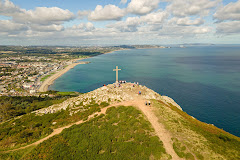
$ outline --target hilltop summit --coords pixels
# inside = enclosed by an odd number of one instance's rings
[[[181,107],[172,99],[166,96],[162,96],[145,86],[131,83],[124,83],[119,85],[115,83],[104,86],[95,90],[67,100],[59,104],[44,108],[1,124],[1,134],[0,149],[0,159],[40,159],[143,159],[240,159],[240,138],[230,134],[212,125],[201,122],[186,113],[182,111]],[[8,137],[2,135],[9,135]]]
[[[42,114],[59,111],[63,109],[64,110],[68,109],[73,109],[81,103],[82,103],[82,106],[91,104],[93,101],[99,104],[103,102],[106,102],[112,104],[116,104],[120,102],[136,100],[136,99],[147,100],[145,101],[152,100],[160,100],[164,102],[166,104],[170,103],[175,106],[179,109],[182,110],[182,108],[171,98],[167,96],[162,96],[154,91],[150,89],[145,86],[139,85],[132,83],[121,83],[119,88],[119,84],[110,84],[106,86],[101,87],[95,90],[67,100],[60,104],[54,105],[47,108],[44,108],[35,112],[38,114]],[[141,95],[139,95],[139,90],[141,93]],[[76,112],[79,110],[75,111]]]

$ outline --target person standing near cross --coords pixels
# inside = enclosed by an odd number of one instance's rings
[[[118,71],[122,70],[117,68],[119,67],[117,65],[115,70],[114,68],[113,71],[116,71],[116,83],[118,83]]]

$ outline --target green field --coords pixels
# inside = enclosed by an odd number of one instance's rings
[[[44,76],[43,79],[42,77],[40,81],[43,82],[44,81],[51,76],[55,74],[55,72],[54,72],[50,73],[51,74]]]

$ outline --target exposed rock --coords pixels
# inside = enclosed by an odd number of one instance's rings
[[[175,106],[181,110],[183,109],[174,101],[174,100],[169,97],[165,96],[161,96],[161,95],[146,87],[147,86],[137,85],[135,83],[134,88],[132,83],[128,83],[124,84],[120,84],[122,85],[119,87],[114,87],[114,84],[110,84],[106,86],[104,86],[95,90],[81,95],[77,97],[71,98],[65,101],[60,104],[53,105],[46,108],[41,109],[33,112],[39,115],[54,113],[58,111],[65,110],[68,108],[71,110],[74,109],[76,110],[70,112],[70,116],[71,115],[78,112],[83,110],[83,108],[78,106],[81,104],[84,106],[88,105],[92,103],[96,103],[100,104],[102,102],[113,103],[132,100],[137,96],[142,96],[143,99],[149,100],[153,99],[160,100],[167,104],[170,103]],[[139,91],[141,91],[141,95],[138,95]]]
[[[169,103],[175,106],[179,109],[182,110],[182,108],[171,98],[167,96],[161,96],[163,102],[164,101],[166,104]]]

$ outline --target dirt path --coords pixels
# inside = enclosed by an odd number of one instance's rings
[[[154,128],[157,135],[163,143],[164,148],[165,148],[167,153],[171,155],[173,160],[176,160],[181,159],[175,152],[173,148],[172,140],[171,139],[172,137],[170,133],[166,130],[164,125],[159,122],[157,117],[156,116],[153,111],[153,108],[145,105],[145,101],[147,100],[139,100],[134,104],[138,104],[136,106],[144,113],[148,120],[152,125],[153,129]]]
[[[111,105],[102,109],[100,110],[102,111],[93,114],[89,116],[88,115],[88,120],[85,121],[81,120],[74,123],[60,128],[54,129],[52,133],[46,137],[35,142],[31,144],[15,149],[11,150],[5,151],[2,153],[6,153],[19,150],[27,148],[32,146],[37,145],[50,138],[56,135],[61,133],[64,129],[69,128],[74,125],[76,124],[76,125],[80,124],[84,122],[86,122],[90,120],[90,118],[92,118],[96,115],[105,114],[107,109],[115,105]]]
[[[54,130],[51,134],[44,138],[40,140],[26,146],[3,152],[6,153],[19,150],[24,149],[31,146],[37,145],[46,140],[56,135],[61,133],[63,130],[72,126],[75,124],[80,124],[84,122],[87,122],[88,120],[96,115],[105,114],[107,109],[113,106],[118,106],[122,105],[127,106],[134,106],[141,110],[151,124],[155,131],[157,135],[163,143],[164,148],[165,148],[167,153],[171,155],[173,160],[177,160],[180,159],[173,149],[173,147],[171,139],[172,138],[170,133],[165,129],[164,125],[158,122],[158,119],[154,113],[152,108],[150,107],[145,106],[145,101],[147,100],[142,99],[139,97],[137,97],[136,100],[132,101],[127,101],[111,105],[100,110],[102,111],[93,114],[89,116],[87,121],[85,121],[81,120],[70,125],[55,129]]]
[[[5,151],[2,152],[5,153],[6,153],[15,151],[23,149],[36,145],[38,145],[44,141],[56,135],[61,133],[64,129],[69,128],[74,125],[76,124],[77,125],[88,121],[96,115],[105,114],[107,109],[113,106],[123,105],[134,104],[131,102],[124,102],[120,103],[114,104],[107,106],[109,107],[102,108],[100,112],[95,113],[89,116],[88,115],[88,120],[85,121],[81,120],[74,123],[60,128],[54,129],[52,133],[46,137],[37,141],[33,143],[16,149]]]
[[[155,131],[157,135],[163,143],[164,148],[165,148],[167,153],[171,155],[173,160],[177,160],[181,159],[175,152],[173,148],[172,140],[171,139],[172,137],[170,133],[166,130],[164,125],[159,122],[157,117],[156,116],[153,111],[153,108],[145,105],[146,100],[142,99],[139,97],[135,99],[137,100],[132,101],[124,102],[117,104],[114,105],[117,106],[121,105],[128,106],[133,106],[137,107],[140,111],[142,111],[144,115],[145,115],[147,119],[151,124]]]

